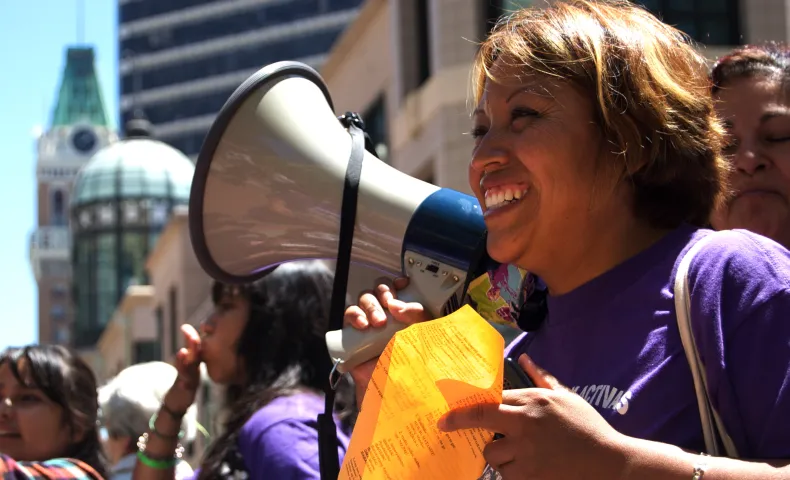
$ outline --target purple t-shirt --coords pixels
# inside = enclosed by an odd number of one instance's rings
[[[742,458],[790,458],[790,252],[773,241],[746,231],[712,232],[684,226],[672,232],[651,247],[608,272],[569,293],[548,299],[549,318],[539,331],[519,335],[506,350],[507,355],[515,358],[525,352],[564,384],[586,399],[615,429],[630,436],[667,443],[697,451],[705,449],[692,377],[678,332],[673,293],[675,272],[683,253],[705,235],[714,235],[692,261],[689,276],[692,328],[708,378],[710,396]]]
[[[318,444],[317,416],[324,411],[324,397],[313,394],[297,394],[277,398],[256,412],[243,426],[238,438],[238,448],[243,457],[249,480],[268,479],[290,479],[297,480],[320,479]],[[349,436],[340,426],[340,421],[336,419],[339,444],[338,453],[341,464],[349,442]],[[194,479],[198,477],[199,471],[195,471]]]

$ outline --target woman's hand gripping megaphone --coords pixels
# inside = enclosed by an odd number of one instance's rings
[[[344,325],[360,330],[383,328],[389,321],[397,321],[408,324],[416,323],[428,320],[431,318],[420,303],[414,302],[405,302],[396,298],[397,291],[406,288],[409,282],[409,278],[398,278],[391,282],[387,279],[378,279],[378,285],[372,290],[363,292],[358,299],[358,304],[347,308],[344,315]],[[353,367],[349,372],[354,380],[356,387],[357,404],[361,407],[363,397],[377,361],[377,357]]]

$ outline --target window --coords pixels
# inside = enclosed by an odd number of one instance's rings
[[[66,285],[60,283],[51,287],[51,291],[50,294],[53,300],[60,300],[66,297],[68,290]]]
[[[170,318],[171,354],[175,354],[178,350],[179,341],[178,332],[178,328],[179,324],[177,316],[178,311],[176,303],[177,301],[177,292],[176,287],[171,287],[169,294]]]
[[[50,317],[55,321],[61,321],[65,318],[66,314],[65,308],[61,305],[53,305],[50,309]]]
[[[402,0],[397,3],[400,9],[399,22],[399,32],[400,55],[397,60],[400,68],[401,87],[398,93],[398,103],[402,102],[414,90],[420,88],[432,75],[432,39],[430,26],[432,21],[431,14],[431,0]]]
[[[66,226],[66,219],[64,193],[60,190],[56,190],[52,196],[52,207],[51,224],[55,226]]]
[[[69,330],[67,326],[60,326],[55,329],[54,336],[54,343],[62,345],[68,344],[70,340],[70,334]]]
[[[146,273],[144,268],[147,249],[146,241],[147,242],[146,233],[123,233],[122,240],[122,252],[120,260],[121,264],[121,277],[123,292],[131,285],[139,285],[147,283]]]
[[[718,45],[737,45],[741,43],[740,26],[738,19],[738,0],[645,0],[638,2],[655,14],[663,21],[683,31],[696,41],[707,44]]]
[[[162,344],[164,336],[164,314],[162,306],[158,306],[155,311],[156,333],[157,338],[159,339],[157,343],[159,344],[159,355],[161,359],[163,357]]]
[[[482,0],[482,10],[481,15],[483,19],[482,26],[482,38],[485,38],[501,16],[532,5],[535,2],[532,0]]]
[[[134,343],[133,359],[133,363],[140,363],[152,361],[159,361],[161,358],[161,347],[158,340],[152,340],[150,341],[139,341]]]
[[[103,327],[109,321],[113,314],[119,298],[119,293],[117,289],[117,267],[116,262],[117,256],[117,245],[116,241],[117,237],[112,233],[105,233],[98,236],[97,240],[96,261],[96,272],[95,285],[98,292],[98,298],[96,315],[94,318],[99,324],[90,326],[94,327]]]
[[[267,2],[257,8],[240,10],[234,13],[204,20],[199,22],[187,22],[165,29],[143,32],[122,40],[120,44],[120,51],[131,51],[139,53],[150,53],[169,48],[192,44],[199,41],[247,32],[275,26],[312,17],[320,13],[333,13],[358,7],[362,0],[292,0],[285,2]]]
[[[388,153],[387,130],[386,114],[385,97],[382,95],[374,102],[362,116],[366,127],[366,131],[370,137],[375,149],[376,156],[383,161],[388,162]]]
[[[431,51],[430,20],[431,22],[429,0],[416,0],[416,6],[417,24],[416,33],[417,51],[416,59],[417,65],[417,72],[415,88],[420,86],[431,76]]]
[[[135,90],[135,76],[139,81],[139,90],[143,90],[186,82],[211,76],[247,69],[255,69],[267,64],[282,60],[291,60],[326,53],[345,29],[345,25],[339,25],[295,37],[285,38],[269,43],[251,45],[235,50],[197,59],[167,66],[141,71],[136,74],[129,72],[122,76],[121,87],[121,94],[132,94]],[[131,115],[131,111],[125,111],[125,115]]]

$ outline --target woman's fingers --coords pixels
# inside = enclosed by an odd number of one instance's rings
[[[360,309],[365,312],[367,320],[370,326],[377,327],[382,326],[387,322],[387,317],[385,311],[376,295],[372,293],[364,293],[359,299],[358,305]]]

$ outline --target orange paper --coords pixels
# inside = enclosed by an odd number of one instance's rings
[[[477,479],[484,469],[483,448],[493,437],[493,433],[480,429],[470,429],[448,433],[440,432],[436,425],[438,418],[449,410],[466,405],[486,403],[501,403],[504,340],[500,334],[468,305],[441,319],[413,325],[399,332],[391,339],[376,366],[365,395],[360,413],[341,470],[339,480],[411,480],[416,479],[449,480]]]

